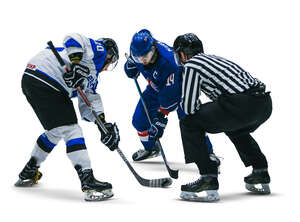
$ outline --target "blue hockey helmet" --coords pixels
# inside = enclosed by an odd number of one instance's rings
[[[151,36],[152,37],[153,37],[151,33],[148,29],[143,29],[138,32],[139,33],[145,33]]]
[[[154,39],[153,39],[151,34],[148,30],[144,29],[134,35],[131,42],[130,48],[131,54],[135,57],[139,57],[144,56],[151,51],[152,47],[153,47]]]

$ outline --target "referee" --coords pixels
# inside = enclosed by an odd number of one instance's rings
[[[205,133],[219,133],[223,132],[227,135],[234,145],[241,159],[246,167],[252,166],[253,170],[251,174],[244,178],[247,190],[257,193],[264,194],[270,193],[269,185],[270,179],[268,172],[268,164],[266,159],[260,148],[250,133],[254,132],[259,126],[269,118],[272,112],[272,104],[270,92],[265,92],[265,85],[238,65],[233,62],[218,56],[204,54],[202,42],[195,34],[189,33],[177,37],[174,42],[173,48],[177,64],[184,65],[182,89],[182,99],[181,106],[187,116],[180,121],[181,133],[185,156],[186,163],[194,162],[198,166],[200,174],[200,180],[181,186],[181,198],[189,200],[208,201],[214,201],[219,200],[218,190],[219,186],[217,178],[217,167],[214,161],[211,160],[207,151],[205,141]],[[202,92],[210,98],[212,102],[201,104],[199,97]],[[203,197],[198,196],[201,191],[206,191],[206,195]]]

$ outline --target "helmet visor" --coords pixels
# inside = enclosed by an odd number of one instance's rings
[[[148,64],[151,60],[155,52],[155,47],[153,46],[152,45],[151,49],[146,55],[142,56],[134,56],[134,55],[132,56],[135,62],[137,63]]]

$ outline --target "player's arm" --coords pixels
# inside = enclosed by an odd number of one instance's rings
[[[79,63],[81,60],[82,59],[85,45],[84,44],[84,39],[85,37],[81,35],[76,33],[71,33],[73,34],[66,35],[63,41],[64,49],[65,47],[68,56],[72,64],[73,63]]]
[[[89,68],[79,62],[82,60],[84,49],[84,36],[77,34],[71,34],[69,35],[68,35],[64,38],[63,43],[65,49],[71,63],[70,66],[71,67],[69,72],[63,74],[63,78],[67,86],[71,88],[83,87],[83,83],[85,79],[86,79],[90,72]]]
[[[192,67],[186,66],[185,65],[183,73],[182,92],[182,100],[180,105],[185,114],[190,115],[190,114],[194,114],[195,110],[195,104],[197,104],[199,100],[199,97],[201,93],[201,85],[202,83],[200,75],[198,71],[193,69]]]

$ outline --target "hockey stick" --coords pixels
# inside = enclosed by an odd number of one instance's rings
[[[178,177],[178,170],[174,170],[169,167],[167,160],[165,155],[161,144],[159,139],[157,139],[157,143],[158,145],[163,158],[164,163],[167,169],[169,174],[172,178],[177,179]],[[151,126],[151,119],[149,113],[142,95],[142,93],[136,77],[135,79],[134,77],[134,81],[140,97],[140,99],[143,105],[144,110],[146,114],[148,120]],[[125,56],[128,61],[128,57],[129,58],[127,53],[125,53]]]
[[[143,178],[139,175],[137,173],[131,165],[119,147],[116,149],[119,154],[130,170],[141,185],[149,187],[166,187],[171,185],[172,184],[172,180],[171,178],[167,178],[151,179],[151,180]],[[92,109],[90,101],[89,101],[80,87],[76,88],[76,89],[79,94],[86,104],[90,109],[96,120],[97,125],[99,125],[104,132],[104,133],[108,133],[108,132],[103,123],[98,116],[96,112]],[[60,64],[64,69],[67,73],[68,69],[66,65],[59,54],[51,41],[47,43],[51,50],[54,54]]]

